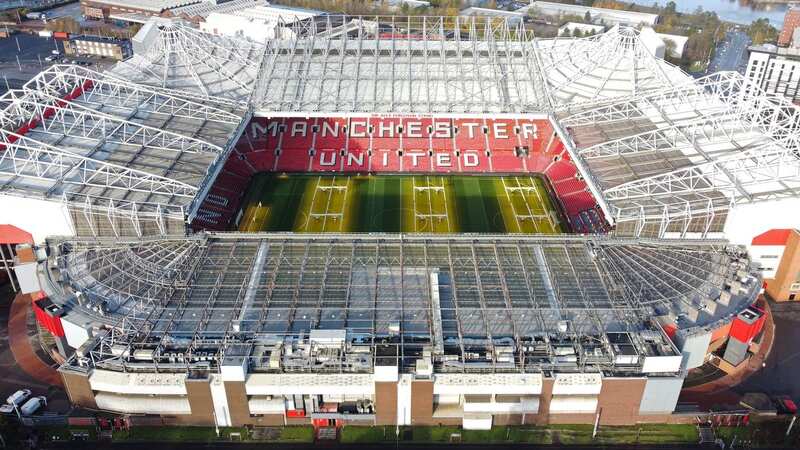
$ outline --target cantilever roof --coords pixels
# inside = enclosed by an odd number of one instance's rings
[[[225,101],[247,107],[261,64],[264,46],[247,40],[207,34],[178,21],[154,19],[134,38],[142,45],[135,45],[135,53],[133,57],[114,66],[111,71],[114,75],[135,83],[183,92],[199,98],[211,98],[218,102]]]
[[[730,205],[799,195],[800,160],[796,154],[800,109],[753,86],[738,74],[723,73],[696,80],[652,55],[650,39],[634,29],[618,27],[590,38],[539,40],[523,27],[497,18],[463,17],[392,17],[358,18],[327,16],[283,25],[282,38],[263,44],[203,33],[178,21],[154,19],[135,38],[137,55],[103,75],[66,65],[48,69],[19,91],[4,98],[3,133],[10,151],[0,163],[0,180],[2,192],[67,199],[70,203],[109,204],[110,200],[191,216],[215,177],[215,162],[228,152],[252,113],[309,116],[352,112],[397,114],[522,113],[554,113],[557,130],[609,218],[623,234],[704,236],[722,229]],[[13,135],[36,115],[53,113],[47,106],[75,89],[63,79],[101,87],[86,90],[20,137]],[[179,112],[165,112],[147,94]],[[47,170],[28,164],[23,161],[47,161]],[[146,152],[136,151],[135,139],[146,148]]]
[[[285,112],[303,113],[336,112],[451,113],[549,111],[556,105],[639,93],[685,81],[689,78],[678,69],[653,56],[636,30],[616,27],[604,34],[583,39],[538,40],[521,24],[512,24],[502,19],[478,17],[411,17],[361,18],[343,21],[336,17],[324,17],[317,20],[286,25],[295,38],[272,41],[266,52],[264,64],[267,70],[259,81],[258,109],[264,113]]]
[[[52,241],[58,248],[48,266],[59,269],[46,289],[49,297],[75,314],[92,317],[92,321],[117,327],[116,343],[124,345],[150,340],[176,342],[191,340],[195,348],[215,348],[222,341],[265,345],[306,336],[313,330],[347,330],[348,338],[366,342],[397,336],[398,343],[428,342],[436,354],[471,346],[509,346],[539,337],[573,334],[580,337],[597,336],[610,332],[637,333],[652,329],[647,325],[653,315],[685,316],[683,328],[704,327],[737,312],[752,301],[760,284],[740,250],[719,242],[669,242],[572,237],[374,235],[220,234],[169,240]],[[729,303],[716,300],[731,280],[744,280],[744,290],[734,292]],[[77,302],[73,293],[81,292],[82,302]]]
[[[19,90],[12,90],[0,98],[0,134],[4,147],[0,162],[0,192],[39,198],[63,199],[70,203],[146,214],[155,212],[182,217],[205,181],[209,168],[225,157],[229,139],[241,121],[242,111],[209,99],[193,100],[168,91],[142,86],[117,77],[74,66],[58,65],[41,73]]]
[[[638,234],[662,236],[666,233],[698,236],[721,231],[726,213],[731,205],[800,196],[800,108],[777,96],[769,95],[737,73],[724,72],[678,85],[635,95],[565,107],[558,113],[560,124],[569,130],[575,157],[587,167],[591,177],[610,206],[611,217],[618,224]]]

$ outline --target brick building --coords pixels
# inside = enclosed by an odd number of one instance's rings
[[[767,294],[776,301],[793,301],[800,300],[800,231],[793,229],[773,229],[757,236],[753,239],[751,249],[753,261],[762,265]]]

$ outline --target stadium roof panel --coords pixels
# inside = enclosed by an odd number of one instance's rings
[[[247,107],[259,72],[264,51],[264,44],[231,37],[210,35],[178,21],[155,19],[144,27],[136,37],[134,57],[116,64],[111,70],[112,74],[135,83],[173,90],[199,98],[210,98],[217,102],[227,101],[241,107]]]
[[[512,25],[503,19],[479,17],[385,17],[363,18],[325,16],[282,24],[280,38],[263,44],[203,33],[179,21],[155,18],[135,38],[136,55],[103,74],[72,66],[56,66],[41,73],[20,91],[8,93],[0,102],[3,141],[9,149],[0,162],[1,191],[18,195],[64,199],[72,205],[97,208],[118,211],[142,236],[141,214],[167,214],[182,223],[193,217],[214,181],[223,160],[254,113],[262,115],[388,114],[553,113],[556,129],[604,212],[620,234],[702,236],[721,230],[731,205],[798,195],[800,191],[797,135],[800,109],[764,92],[737,74],[723,73],[696,80],[652,55],[650,38],[630,28],[616,27],[599,36],[580,39],[538,40],[520,24]],[[158,220],[148,229],[161,234],[171,229]]]
[[[655,316],[681,317],[686,329],[708,327],[752,301],[760,284],[748,261],[737,248],[713,241],[673,243],[602,238],[568,237],[379,235],[306,235],[273,233],[250,235],[234,234],[202,235],[170,240],[53,240],[46,292],[51,299],[72,312],[116,328],[115,343],[135,346],[182,342],[195,348],[219,348],[219,342],[271,345],[277,342],[302,340],[314,330],[346,330],[347,337],[365,343],[385,341],[405,346],[430,345],[437,356],[466,347],[495,349],[534,339],[583,339],[611,332],[631,333],[654,332],[649,319]],[[728,302],[719,299],[726,289],[729,293]]]
[[[224,159],[233,134],[238,130],[244,111],[210,99],[192,100],[169,91],[135,84],[116,77],[73,66],[57,66],[47,69],[16,91],[10,91],[0,98],[0,130],[5,149],[0,160],[0,181],[3,191],[36,198],[62,199],[68,203],[108,213],[121,212],[126,216],[143,215],[169,216],[180,222],[184,221],[185,213],[201,189],[211,167]]]
[[[720,231],[725,222],[716,220],[737,203],[747,203],[799,195],[800,191],[800,160],[798,138],[800,127],[800,109],[778,97],[769,95],[737,73],[720,73],[677,86],[639,95],[575,106],[561,112],[559,122],[569,130],[576,156],[586,164],[593,180],[610,206],[613,220],[619,225],[636,227],[638,235],[648,223],[657,225],[649,232],[662,237],[665,233],[706,235],[710,231]]]

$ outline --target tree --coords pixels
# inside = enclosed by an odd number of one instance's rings
[[[592,21],[592,17],[590,11],[587,10],[584,16],[584,22],[587,23],[591,23]]]
[[[755,45],[760,45],[769,42],[773,42],[777,40],[778,34],[778,30],[770,25],[769,20],[765,18],[761,18],[751,23],[747,30],[747,34]]]
[[[676,57],[680,58],[682,56],[677,54],[677,47],[676,42],[670,39],[666,39],[664,40],[665,44],[665,56],[668,57]]]

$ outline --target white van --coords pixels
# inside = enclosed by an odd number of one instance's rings
[[[31,391],[27,389],[23,389],[17,391],[8,397],[6,401],[8,404],[13,405],[19,406],[23,404],[31,395]]]
[[[41,407],[46,406],[46,398],[43,396],[37,396],[27,401],[20,409],[20,413],[24,416],[29,416],[33,414],[41,408]]]

